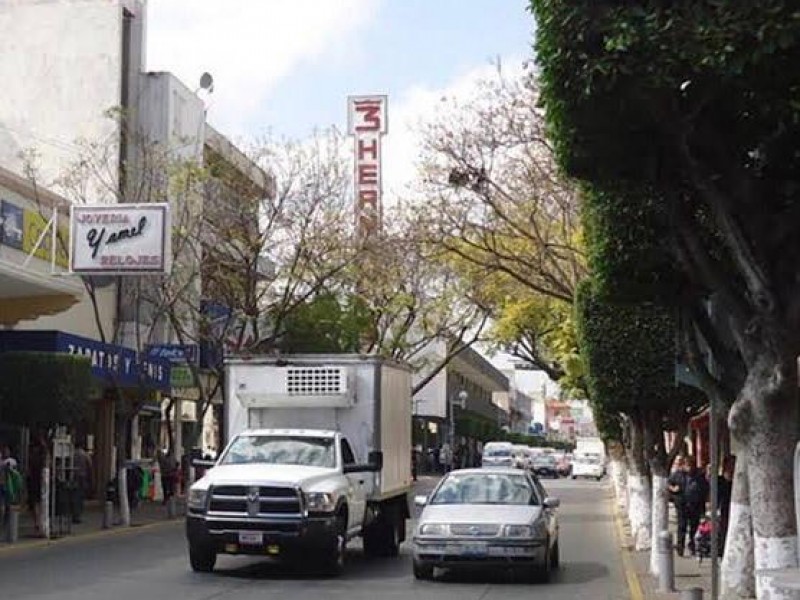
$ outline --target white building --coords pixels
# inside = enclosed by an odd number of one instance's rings
[[[210,152],[267,193],[274,189],[272,179],[206,123],[206,105],[192,90],[168,73],[143,73],[146,20],[145,0],[5,0],[0,3],[0,37],[4,51],[0,56],[0,77],[5,83],[0,104],[0,188],[8,202],[39,210],[39,201],[25,190],[28,168],[34,165],[38,187],[64,190],[63,197],[90,204],[110,203],[127,198],[137,171],[142,143],[157,143],[168,148],[175,158],[203,163]],[[26,296],[49,296],[48,302],[26,302],[42,310],[22,313],[5,324],[19,331],[48,329],[60,335],[80,336],[71,346],[104,355],[128,352],[141,362],[143,348],[137,347],[136,312],[123,301],[127,296],[115,284],[115,279],[106,278],[96,297],[100,328],[93,307],[77,278],[51,277],[38,273],[47,266],[34,260],[7,280],[1,261],[11,255],[19,264],[20,251],[0,245],[0,298],[25,290]],[[134,419],[131,435],[134,454],[144,446],[154,446],[155,425],[161,415],[159,397],[184,394],[191,400],[192,391],[171,387],[168,363],[163,378],[153,382],[152,403],[146,403],[141,423]],[[95,439],[99,483],[103,483],[110,473],[115,454],[113,445],[114,401],[107,395],[97,403]],[[86,155],[88,145],[104,180],[90,179],[78,198],[64,181]],[[156,344],[173,344],[176,340],[167,326],[150,340]],[[195,411],[178,405],[176,412],[180,420],[195,418]],[[27,344],[25,336],[14,337],[21,350]],[[199,300],[202,291],[199,282],[194,292]],[[147,321],[140,313],[137,322]]]

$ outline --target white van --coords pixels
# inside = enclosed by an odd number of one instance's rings
[[[571,478],[576,479],[579,477],[590,477],[599,480],[605,475],[604,457],[598,453],[584,453],[578,454],[576,453],[573,458],[572,467]]]
[[[488,442],[483,446],[482,461],[482,466],[487,467],[514,467],[513,446],[510,442]]]

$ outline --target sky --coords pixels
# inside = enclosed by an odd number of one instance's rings
[[[194,90],[205,71],[214,77],[214,91],[208,98],[209,122],[237,142],[268,133],[302,139],[315,130],[335,126],[345,132],[347,95],[382,94],[389,95],[389,132],[384,142],[384,187],[387,195],[400,191],[414,175],[414,127],[443,97],[464,93],[476,78],[491,71],[493,61],[500,60],[504,67],[515,68],[531,55],[532,19],[524,0],[148,0],[146,69],[172,71]]]
[[[415,126],[435,109],[442,98],[466,95],[476,80],[492,71],[498,59],[505,69],[517,70],[531,55],[533,20],[526,8],[529,0],[148,0],[146,69],[171,71],[193,89],[198,87],[201,74],[208,71],[214,78],[214,90],[207,100],[209,122],[235,141],[245,141],[268,133],[302,139],[316,130],[334,126],[345,132],[347,95],[388,94],[389,131],[384,142],[384,186],[386,195],[400,193],[413,177],[416,157]],[[498,356],[494,361],[501,369],[509,364]]]

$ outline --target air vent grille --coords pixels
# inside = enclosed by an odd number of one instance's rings
[[[328,367],[311,367],[309,368],[289,368],[287,374],[287,393],[291,396],[326,396],[343,394],[346,390],[345,374],[343,369]]]

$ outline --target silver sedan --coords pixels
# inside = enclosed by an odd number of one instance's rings
[[[434,568],[484,567],[525,569],[545,580],[559,563],[558,524],[555,510],[559,505],[559,499],[548,496],[538,479],[526,472],[511,468],[491,468],[457,470],[445,475],[429,497],[419,496],[414,501],[424,508],[414,531],[413,571],[417,579],[433,578]]]

